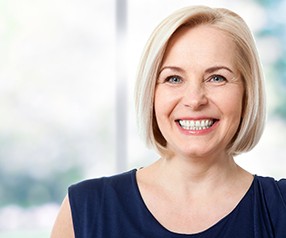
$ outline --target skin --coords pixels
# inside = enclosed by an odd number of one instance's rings
[[[62,204],[58,215],[51,233],[51,238],[75,238],[74,233],[72,219],[69,200],[67,195]]]
[[[146,205],[155,218],[167,229],[174,232],[191,234],[203,231],[215,224],[234,209],[248,190],[253,180],[253,176],[238,166],[233,159],[227,152],[227,147],[239,127],[242,109],[244,91],[243,82],[237,68],[235,59],[236,47],[232,39],[225,33],[211,26],[203,25],[192,28],[183,28],[176,33],[169,43],[161,67],[156,86],[154,103],[157,122],[160,130],[167,142],[168,149],[172,152],[170,157],[163,157],[153,164],[137,172],[137,179],[140,192]],[[190,120],[206,119],[211,120],[215,119],[215,123],[210,128],[198,130],[187,130],[181,127],[178,122],[179,119]]]

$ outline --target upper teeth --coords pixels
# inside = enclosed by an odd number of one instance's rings
[[[214,122],[214,120],[208,119],[206,120],[179,120],[179,124],[180,124],[182,128],[189,130],[199,130],[206,129],[212,126]]]

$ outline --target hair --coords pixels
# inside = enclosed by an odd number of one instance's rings
[[[235,13],[227,9],[221,8],[213,8],[202,6],[186,7],[175,12],[160,23],[151,35],[145,47],[138,70],[137,80],[135,88],[135,100],[139,132],[145,141],[147,147],[153,147],[162,155],[168,154],[167,144],[158,127],[154,112],[154,98],[156,83],[161,64],[168,44],[173,35],[180,28],[184,26],[191,28],[202,25],[208,25],[216,28],[227,34],[232,38],[236,45],[237,50],[236,63],[240,74],[244,83],[244,90],[243,107],[240,125],[236,133],[227,147],[227,151],[230,155],[234,156],[252,149],[258,142],[263,132],[265,120],[265,96],[262,69],[254,38],[249,28],[243,19]]]

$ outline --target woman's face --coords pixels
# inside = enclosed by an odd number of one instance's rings
[[[237,131],[240,124],[244,91],[243,83],[235,63],[236,46],[232,39],[224,32],[207,25],[203,25],[193,28],[182,28],[174,35],[168,45],[160,70],[156,85],[154,106],[156,119],[160,130],[167,142],[167,148],[177,155],[196,157],[217,156],[226,153],[226,148]]]

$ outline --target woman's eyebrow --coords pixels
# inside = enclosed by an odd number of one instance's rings
[[[223,69],[228,71],[233,74],[235,73],[228,67],[224,66],[214,66],[209,68],[204,72],[208,73],[212,73],[219,70]]]
[[[176,71],[182,73],[185,71],[181,68],[176,66],[165,66],[163,67],[159,70],[159,74],[163,71],[167,69],[170,70]]]

